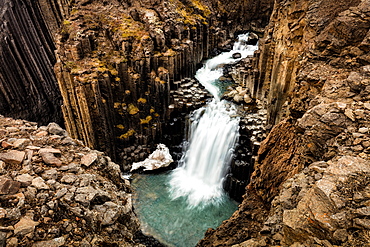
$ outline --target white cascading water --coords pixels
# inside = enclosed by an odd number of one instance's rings
[[[244,34],[238,36],[238,41],[235,43],[232,51],[223,53],[207,61],[202,68],[198,70],[195,76],[198,80],[215,98],[208,105],[193,112],[191,116],[191,124],[188,135],[189,142],[180,162],[180,166],[171,173],[170,187],[171,197],[175,199],[183,196],[187,198],[187,201],[190,207],[203,206],[213,203],[218,203],[222,198],[223,193],[222,182],[232,158],[233,153],[238,137],[239,119],[236,115],[236,110],[235,106],[220,99],[220,89],[213,84],[223,75],[222,65],[233,63],[254,53],[258,46],[245,45],[249,34]],[[232,58],[234,53],[240,53],[242,58],[236,59]]]

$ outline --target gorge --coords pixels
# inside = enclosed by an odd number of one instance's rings
[[[370,2],[366,0],[345,1],[307,0],[214,1],[210,0],[103,0],[5,0],[0,3],[0,104],[1,124],[0,132],[1,188],[0,241],[3,246],[26,246],[52,244],[56,246],[156,246],[156,240],[141,235],[139,224],[131,205],[131,185],[119,175],[129,170],[132,163],[142,160],[160,143],[166,144],[176,156],[184,134],[186,114],[204,105],[210,96],[192,77],[202,61],[228,48],[238,34],[249,30],[260,36],[258,52],[232,66],[224,66],[222,82],[233,82],[233,88],[223,96],[240,106],[239,143],[225,183],[230,195],[243,200],[234,214],[215,229],[208,229],[198,246],[368,246],[370,233],[369,210],[369,95],[370,61],[369,54]],[[55,122],[64,127],[66,132],[48,123]],[[5,117],[21,118],[32,121],[14,120]],[[109,158],[92,149],[104,152]]]

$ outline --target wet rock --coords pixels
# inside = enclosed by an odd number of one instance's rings
[[[237,59],[241,58],[241,54],[239,53],[236,53],[232,54],[232,56],[233,59]]]
[[[168,167],[173,161],[171,154],[169,153],[169,149],[163,144],[158,144],[156,150],[151,154],[150,154],[148,158],[141,162],[137,163],[133,163],[131,170],[132,171],[136,170],[142,167],[144,168],[144,171],[153,170],[155,170],[161,168]]]

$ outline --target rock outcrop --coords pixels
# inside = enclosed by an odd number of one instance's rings
[[[4,0],[0,2],[0,66],[0,113],[4,115],[35,121],[44,124],[51,122],[63,123],[63,118],[60,106],[62,102],[62,98],[57,83],[53,69],[56,59],[54,53],[55,45],[49,29],[43,18],[43,13],[37,1],[28,0],[24,1],[16,0]],[[48,12],[49,16],[56,12]],[[51,3],[44,3],[45,7]]]
[[[13,119],[0,116],[0,219],[1,223],[0,232],[0,246],[106,246],[110,245],[129,246],[145,246],[140,244],[145,239],[140,232],[138,220],[133,210],[132,204],[130,183],[122,177],[119,165],[112,162],[110,158],[97,151],[88,148],[82,145],[80,141],[70,138],[65,130],[54,124],[38,127],[36,123]]]
[[[364,212],[369,199],[366,194],[369,147],[367,143],[369,120],[368,115],[369,100],[367,90],[369,79],[368,41],[370,1],[340,1],[334,3],[330,1],[276,1],[275,8],[263,39],[260,44],[259,66],[251,69],[258,69],[259,79],[252,86],[252,96],[265,101],[268,112],[268,123],[274,126],[265,140],[261,143],[251,180],[239,210],[231,219],[222,224],[218,230],[209,230],[205,238],[199,245],[206,243],[210,246],[222,246],[226,245],[246,246],[364,246],[368,243],[369,229],[366,224],[367,216],[358,212]],[[231,237],[227,232],[227,226],[236,225],[245,222],[239,231],[234,231]],[[256,220],[252,222],[246,221],[246,215],[253,215]],[[249,207],[249,202],[261,202],[256,206]],[[255,230],[245,232],[242,227]]]
[[[175,89],[173,82],[193,76],[198,62],[207,57],[228,40],[232,39],[235,31],[253,29],[260,32],[267,23],[274,2],[270,0],[234,2],[230,1],[220,2],[207,0],[197,1],[83,1],[53,0],[23,1],[6,1],[1,2],[2,33],[0,47],[2,57],[0,110],[2,114],[33,120],[45,124],[52,121],[62,124],[62,111],[66,128],[73,137],[83,140],[88,146],[97,148],[126,164],[139,160],[139,156],[131,156],[127,150],[135,149],[140,144],[143,150],[152,148],[153,140],[159,140],[164,134],[165,122],[171,115],[170,90]],[[57,62],[55,69],[58,84],[51,68]],[[53,51],[56,47],[58,51],[56,58]]]
[[[213,50],[233,37],[233,29],[227,30],[240,20],[241,15],[234,12],[233,17],[226,21],[228,14],[227,7],[238,5],[252,13],[257,10],[256,4],[250,7],[245,3],[222,4],[209,1],[177,1],[135,2],[112,1],[108,2],[92,1],[76,1],[72,6],[70,16],[63,23],[57,45],[58,59],[55,69],[63,98],[62,108],[66,123],[66,127],[73,137],[83,140],[88,146],[95,147],[106,152],[129,168],[131,163],[139,160],[126,151],[127,147],[142,145],[152,145],[156,142],[167,141],[160,138],[166,134],[165,125],[174,110],[170,91],[177,89],[175,82],[194,74],[198,63],[209,56]],[[262,10],[267,11],[262,16],[267,16],[271,7],[271,1],[261,1]],[[261,16],[260,22],[254,22],[254,29],[261,28],[267,21]],[[253,27],[249,26],[241,27],[243,22],[236,25],[243,30]],[[257,15],[252,15],[251,20],[257,20]]]

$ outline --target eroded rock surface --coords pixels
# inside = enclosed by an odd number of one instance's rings
[[[36,123],[13,119],[0,116],[0,127],[1,137],[0,144],[8,143],[0,147],[0,217],[1,221],[0,234],[0,240],[3,246],[105,246],[109,245],[130,246],[144,246],[139,243],[142,239],[139,229],[139,224],[132,207],[130,183],[121,176],[120,167],[100,152],[85,147],[80,142],[69,137],[65,131],[54,131],[62,129],[55,124],[39,127]],[[28,145],[16,145],[22,142]]]
[[[207,243],[211,246],[229,246],[223,244],[230,239],[234,239],[231,245],[240,246],[367,246],[369,242],[368,235],[366,209],[369,199],[366,195],[369,163],[368,128],[370,124],[369,113],[368,81],[370,77],[368,56],[367,35],[369,28],[369,1],[312,1],[277,1],[270,23],[260,44],[260,52],[257,60],[260,66],[248,68],[251,64],[239,67],[247,72],[234,74],[240,85],[250,87],[253,97],[265,101],[268,112],[268,123],[274,125],[266,139],[261,144],[250,183],[247,187],[246,194],[238,212],[234,214],[233,221],[224,222],[218,230],[209,232],[200,244]],[[257,236],[255,231],[248,232],[241,230],[229,235],[225,226],[233,224],[245,222],[244,228],[258,229]],[[246,222],[244,214],[270,215],[255,222]],[[258,69],[259,79],[255,83],[244,84],[243,78],[252,79],[252,69]],[[250,202],[258,200],[266,207],[253,206],[246,210]],[[235,235],[243,236],[244,241],[236,240]],[[257,222],[264,222],[259,227]]]
[[[87,145],[107,152],[112,158],[122,161],[125,169],[130,168],[130,163],[140,161],[139,155],[130,156],[126,148],[141,145],[154,149],[153,143],[163,142],[167,145],[174,144],[161,139],[169,128],[165,126],[175,107],[195,108],[196,103],[191,100],[176,102],[172,98],[171,91],[176,90],[178,81],[193,76],[200,62],[211,55],[214,50],[233,39],[236,28],[243,30],[254,29],[261,31],[271,10],[272,1],[228,2],[224,3],[211,1],[184,1],[173,0],[152,2],[118,1],[103,2],[99,1],[77,1],[71,5],[72,9],[69,16],[63,23],[57,44],[57,55],[58,61],[55,68],[64,103],[62,107],[67,129],[71,136],[83,140]],[[243,9],[244,12],[236,12],[235,9]],[[251,13],[250,17],[244,18],[246,13]],[[262,14],[259,16],[251,14],[257,12]],[[199,97],[203,97],[201,91]]]

